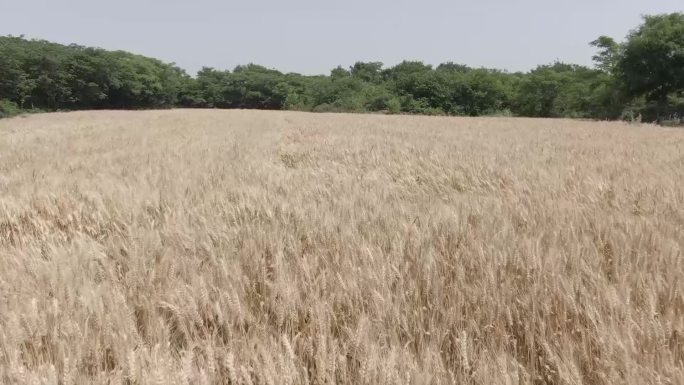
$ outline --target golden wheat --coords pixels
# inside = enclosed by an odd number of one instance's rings
[[[328,115],[276,112],[174,110],[141,112],[86,112],[47,114],[0,121],[0,382],[10,384],[582,384],[684,384],[684,131],[653,126],[555,120]]]

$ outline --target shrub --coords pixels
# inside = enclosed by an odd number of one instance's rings
[[[0,102],[0,118],[5,118],[15,116],[19,114],[20,110],[17,104],[11,101],[3,99],[1,99]]]

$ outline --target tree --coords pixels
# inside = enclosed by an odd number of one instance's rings
[[[453,62],[447,62],[439,65],[436,69],[438,71],[454,72],[459,73],[465,73],[471,70],[468,66],[461,64],[457,64]]]
[[[352,76],[361,80],[372,83],[377,83],[381,82],[381,71],[384,63],[378,62],[370,62],[366,63],[362,62],[357,62],[350,68],[350,72]]]
[[[512,73],[484,68],[476,69],[450,61],[435,67],[419,61],[405,61],[385,70],[381,62],[357,62],[349,68],[338,66],[327,76],[307,76],[290,73],[286,74],[255,64],[239,65],[231,71],[203,68],[194,79],[174,64],[126,52],[59,44],[10,36],[0,38],[0,98],[6,106],[43,109],[162,108],[174,106],[228,108],[279,109],[351,112],[379,111],[478,116],[502,113],[536,117],[573,117],[607,119],[640,115],[646,120],[655,120],[665,116],[684,115],[684,14],[675,13],[667,15],[645,16],[643,24],[629,34],[625,43],[618,43],[610,37],[602,36],[590,43],[598,52],[593,56],[595,68],[559,63],[540,66],[527,73]]]
[[[634,97],[644,97],[646,101],[655,104],[655,114],[659,119],[662,114],[668,112],[668,99],[684,95],[684,13],[674,13],[670,14],[644,17],[644,23],[628,35],[617,64],[617,75],[624,86],[628,95]]]
[[[404,61],[391,68],[385,69],[383,72],[383,77],[387,80],[396,80],[402,77],[414,74],[420,73],[424,73],[432,71],[432,67],[429,65],[427,65],[420,61]]]
[[[600,36],[599,38],[591,42],[590,45],[599,49],[599,52],[595,55],[592,58],[595,63],[597,68],[608,73],[613,73],[620,57],[620,46],[613,38],[605,36]]]
[[[340,66],[339,66],[331,70],[330,78],[331,76],[332,80],[338,79],[342,79],[347,78],[351,75],[350,71],[349,71],[345,69]]]
[[[592,110],[596,97],[597,84],[602,78],[604,72],[577,65],[572,65],[558,62],[551,65],[540,66],[521,79],[513,104],[513,110],[517,115],[535,117],[563,117],[578,118],[601,117],[593,115]]]

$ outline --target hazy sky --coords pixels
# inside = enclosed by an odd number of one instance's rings
[[[391,0],[296,0],[292,1],[144,0],[0,0],[0,35],[23,35],[59,42],[126,50],[176,63],[193,74],[203,66],[232,70],[235,65],[253,62],[281,70],[312,74],[327,73],[337,65],[350,66],[356,61],[381,61],[390,66],[404,59],[420,60],[431,64],[452,61],[477,67],[482,66],[522,71],[557,60],[589,65],[594,50],[587,44],[600,35],[610,35],[620,40],[641,21],[640,15],[684,10],[683,0],[490,0],[468,1],[427,0],[417,1]]]

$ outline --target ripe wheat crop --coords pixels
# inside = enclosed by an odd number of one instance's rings
[[[497,118],[484,119],[234,111],[173,111],[55,113],[0,121],[0,383],[7,384],[432,384],[684,384],[684,130],[617,123]]]

